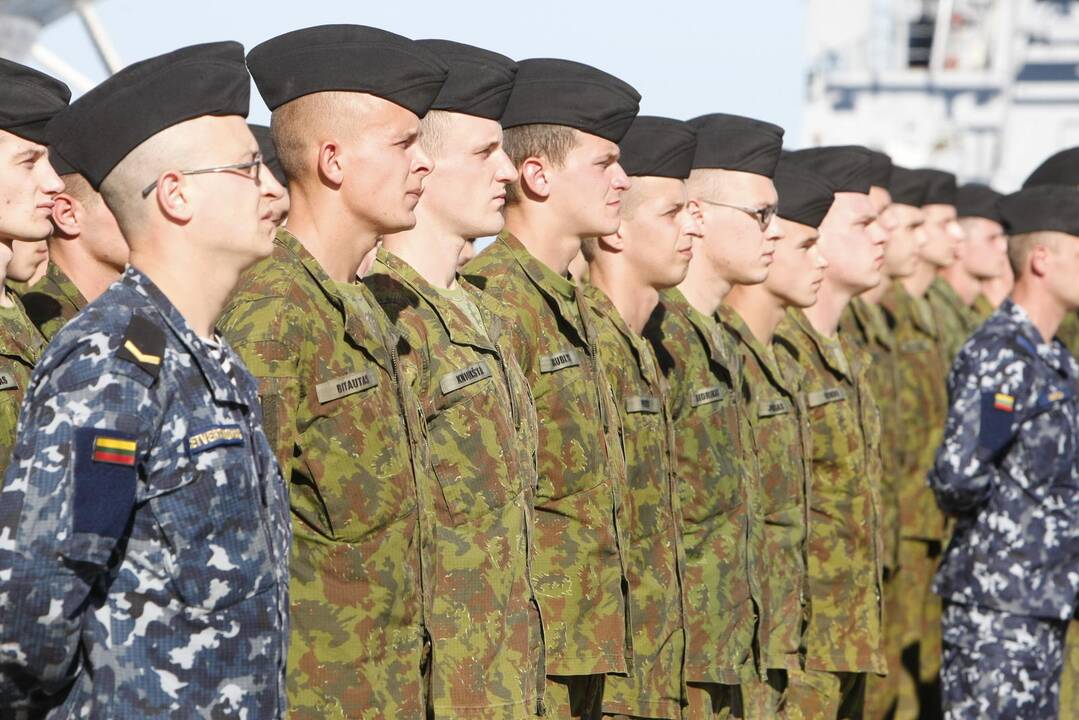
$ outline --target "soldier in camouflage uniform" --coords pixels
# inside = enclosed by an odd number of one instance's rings
[[[459,282],[456,272],[459,252],[471,238],[498,234],[504,223],[501,208],[506,185],[517,178],[514,167],[501,148],[502,131],[498,121],[511,91],[516,64],[502,56],[456,42],[418,41],[449,66],[448,79],[421,125],[421,143],[438,168],[425,181],[423,202],[417,206],[416,228],[384,237],[373,270],[364,281],[402,335],[401,363],[403,374],[422,407],[432,470],[423,479],[431,481],[422,550],[433,570],[426,624],[432,639],[431,712],[435,718],[519,718],[536,713],[543,682],[541,627],[530,576],[533,531],[530,506],[535,488],[536,415],[523,374],[508,348],[497,320],[480,309],[478,299]]]
[[[719,313],[726,329],[737,343],[744,370],[743,394],[752,426],[752,440],[757,459],[761,486],[764,533],[760,553],[764,560],[762,583],[763,599],[760,627],[761,663],[767,671],[766,681],[746,688],[749,717],[804,717],[800,702],[805,702],[806,632],[811,612],[810,588],[807,581],[807,532],[810,485],[810,439],[803,370],[786,352],[778,351],[771,340],[788,307],[806,307],[814,303],[826,263],[816,249],[817,230],[805,223],[812,214],[818,223],[831,201],[831,189],[816,177],[809,179],[799,169],[787,168],[793,177],[788,187],[800,189],[779,195],[779,217],[770,221],[775,224],[777,240],[767,279],[760,285],[735,285]],[[780,172],[784,172],[782,160],[776,173],[778,189]]]
[[[683,664],[685,649],[682,594],[684,556],[672,462],[673,439],[667,391],[655,354],[641,333],[659,298],[659,291],[683,281],[699,229],[688,205],[684,180],[689,174],[694,155],[695,133],[685,122],[658,117],[638,116],[620,144],[622,162],[634,185],[623,197],[623,218],[617,233],[583,242],[591,284],[586,291],[597,330],[599,354],[612,387],[622,426],[627,478],[625,533],[629,548],[627,567],[633,639],[634,661],[628,677],[607,677],[602,711],[609,716],[680,719],[684,701]]]
[[[1032,187],[1004,199],[998,207],[1011,235],[1008,252],[1016,275],[1015,293],[964,346],[948,380],[950,409],[945,439],[929,479],[942,507],[957,516],[956,528],[933,587],[947,602],[943,619],[944,661],[942,676],[946,716],[950,719],[981,718],[1056,719],[1066,624],[1075,611],[1079,580],[1079,508],[1075,501],[1079,472],[1076,455],[1079,442],[1078,363],[1053,336],[1062,316],[1079,308],[1079,288],[1074,281],[1079,269],[1079,191],[1068,186]]]
[[[98,192],[66,161],[54,149],[49,153],[52,164],[65,182],[65,190],[55,197],[51,215],[53,231],[48,241],[49,259],[44,277],[22,296],[29,318],[48,341],[91,300],[96,299],[123,271],[128,258],[128,248],[113,214]]]
[[[8,709],[31,700],[54,716],[126,718],[285,717],[284,673],[288,636],[287,500],[280,473],[261,426],[255,383],[228,346],[213,334],[213,323],[241,269],[270,252],[269,206],[282,189],[261,167],[257,146],[241,117],[247,112],[250,82],[239,43],[215,43],[180,50],[130,66],[82,97],[50,136],[114,209],[133,248],[133,264],[122,278],[57,335],[35,370],[19,425],[19,437],[0,500],[0,533],[8,539],[0,556],[0,705]],[[227,219],[213,208],[219,202],[236,209]]]
[[[766,277],[778,229],[773,219],[776,196],[772,179],[781,149],[783,130],[772,124],[745,117],[715,113],[690,121],[699,137],[687,189],[700,221],[702,234],[684,280],[677,289],[664,292],[647,331],[670,385],[671,410],[675,426],[676,475],[686,548],[687,717],[745,717],[747,696],[760,684],[761,638],[759,623],[763,607],[764,519],[752,430],[744,401],[741,359],[735,342],[714,316],[733,284],[759,283]]]
[[[268,436],[288,482],[295,540],[290,564],[293,628],[288,676],[290,709],[293,718],[424,717],[427,652],[423,615],[431,568],[421,567],[421,510],[425,505],[423,475],[428,472],[417,400],[403,377],[398,354],[398,334],[366,288],[355,281],[358,265],[380,235],[413,227],[415,206],[432,163],[418,144],[419,121],[445,81],[446,67],[431,53],[405,38],[371,28],[342,24],[305,29],[273,38],[249,52],[248,65],[269,108],[281,161],[290,182],[291,207],[288,228],[278,230],[271,257],[247,271],[223,317],[221,327],[258,380]],[[340,158],[350,151],[363,157],[358,169]]]
[[[0,58],[0,153],[5,168],[19,168],[18,172],[9,170],[0,172],[0,197],[4,197],[5,209],[0,216],[0,471],[6,468],[11,454],[19,409],[33,369],[45,342],[27,317],[22,304],[4,281],[26,281],[35,269],[16,261],[13,244],[44,240],[51,230],[46,208],[63,189],[63,183],[53,170],[48,160],[45,127],[48,120],[68,104],[70,90],[61,82],[25,66]]]
[[[790,309],[776,331],[776,352],[785,353],[805,371],[804,383],[811,436],[811,485],[809,494],[808,579],[811,612],[806,633],[806,671],[793,677],[788,700],[807,718],[862,718],[867,674],[886,672],[883,637],[880,418],[868,381],[869,358],[848,339],[838,336],[839,319],[850,299],[880,282],[886,231],[876,223],[876,209],[869,196],[874,167],[874,156],[863,147],[818,147],[793,153],[782,160],[776,180],[782,218],[785,198],[816,189],[822,210],[797,218],[803,225],[820,227],[820,251],[828,263],[815,305],[804,310]],[[793,171],[808,174],[815,170],[822,174],[816,187],[796,175],[797,183],[788,180]]]
[[[941,270],[926,295],[940,328],[946,365],[950,367],[961,346],[985,319],[974,307],[975,302],[981,295],[981,283],[992,279],[1001,273],[1006,251],[1006,240],[996,207],[1001,195],[987,186],[978,184],[966,184],[959,188],[956,197],[956,209],[959,223],[963,230],[963,238],[957,245],[955,262]]]
[[[938,328],[925,295],[945,257],[953,255],[958,236],[954,228],[954,176],[939,171],[895,169],[898,184],[921,185],[921,206],[925,221],[918,227],[918,246],[911,267],[898,268],[900,258],[885,259],[894,266],[885,273],[897,278],[891,282],[879,304],[895,337],[899,386],[900,467],[898,485],[901,537],[894,617],[902,656],[898,680],[897,720],[939,716],[939,692],[936,681],[939,665],[939,599],[932,595],[930,585],[940,554],[945,522],[925,479],[942,436],[947,409],[945,382],[946,369]],[[924,260],[927,246],[933,262]],[[895,255],[902,255],[903,248],[896,248]]]
[[[624,585],[627,554],[624,535],[625,469],[619,438],[619,417],[598,355],[594,322],[580,289],[565,275],[584,238],[610,234],[620,225],[620,197],[629,185],[616,146],[636,114],[640,95],[624,82],[588,66],[562,60],[526,60],[519,63],[514,88],[502,119],[505,148],[521,177],[507,188],[506,227],[493,244],[468,264],[463,275],[484,294],[484,304],[500,315],[513,351],[530,382],[540,420],[537,457],[539,478],[535,501],[535,557],[532,577],[542,612],[548,680],[544,698],[550,717],[595,717],[599,714],[605,673],[627,673],[632,656]]]

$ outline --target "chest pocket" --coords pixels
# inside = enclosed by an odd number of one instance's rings
[[[1027,473],[1033,473],[1036,480],[1028,490],[1038,492],[1040,488],[1048,488],[1052,490],[1079,489],[1079,482],[1076,477],[1076,404],[1074,391],[1051,387],[1041,393],[1034,408],[1028,412],[1022,422],[1019,436],[1024,455],[1023,464]],[[1070,495],[1066,500],[1073,503],[1075,495]]]
[[[725,385],[697,386],[688,391],[688,407],[684,417],[675,425],[674,440],[679,459],[676,467],[691,469],[689,473],[680,474],[679,493],[683,515],[688,523],[704,523],[710,519],[740,512],[744,505],[744,474],[741,464],[742,448],[737,408],[731,388]]]
[[[521,472],[512,453],[507,450],[515,440],[515,431],[507,397],[500,387],[498,359],[486,357],[434,377],[433,400],[428,411],[427,430],[431,462],[451,523],[456,525],[504,507],[517,492],[524,489]]]
[[[812,458],[815,464],[826,464],[834,472],[837,465],[843,462],[851,463],[860,459],[864,451],[859,419],[857,415],[857,402],[847,388],[832,386],[811,391],[806,396],[812,436]]]
[[[600,414],[598,388],[592,380],[590,360],[583,349],[565,345],[541,353],[536,361],[538,373],[533,378],[533,390],[537,417],[544,419],[539,431],[537,462],[539,473],[538,494],[541,499],[561,499],[596,487],[606,479],[596,471],[604,466],[604,449]]]
[[[165,567],[180,599],[187,605],[209,611],[220,611],[270,589],[275,582],[268,532],[264,524],[263,491],[245,432],[234,424],[197,429],[186,441],[196,443],[187,452],[194,468],[170,477],[148,477],[146,492],[151,510],[166,542]]]

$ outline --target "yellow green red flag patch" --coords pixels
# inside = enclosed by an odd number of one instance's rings
[[[130,440],[102,435],[98,435],[94,439],[92,457],[93,461],[128,466],[133,466],[135,462],[137,444],[134,440]]]
[[[1014,397],[1004,393],[996,393],[994,399],[994,408],[1007,412],[1012,412],[1014,409]]]

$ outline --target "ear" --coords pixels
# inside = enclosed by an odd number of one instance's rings
[[[65,193],[61,193],[55,197],[51,215],[52,222],[58,234],[65,238],[77,238],[81,233],[80,222],[83,210],[81,204],[71,196]]]
[[[1029,260],[1030,269],[1033,274],[1038,277],[1043,277],[1046,275],[1051,263],[1049,248],[1045,245],[1037,244],[1031,248]]]
[[[625,248],[625,239],[620,229],[613,234],[599,237],[598,242],[601,248],[609,252],[622,252]]]
[[[552,179],[542,158],[534,157],[529,157],[523,163],[520,170],[520,185],[527,195],[540,199],[545,199],[550,196]]]
[[[156,200],[163,215],[178,224],[185,224],[191,220],[194,212],[190,197],[183,176],[180,172],[170,170],[162,174],[159,178],[155,193]]]
[[[334,142],[328,142],[321,145],[318,152],[318,175],[324,182],[334,188],[339,188],[344,182],[344,169],[341,160],[340,148]]]

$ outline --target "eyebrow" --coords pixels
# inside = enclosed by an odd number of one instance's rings
[[[16,153],[15,157],[15,161],[20,162],[25,159],[37,158],[44,154],[44,148],[38,147],[29,147]]]

